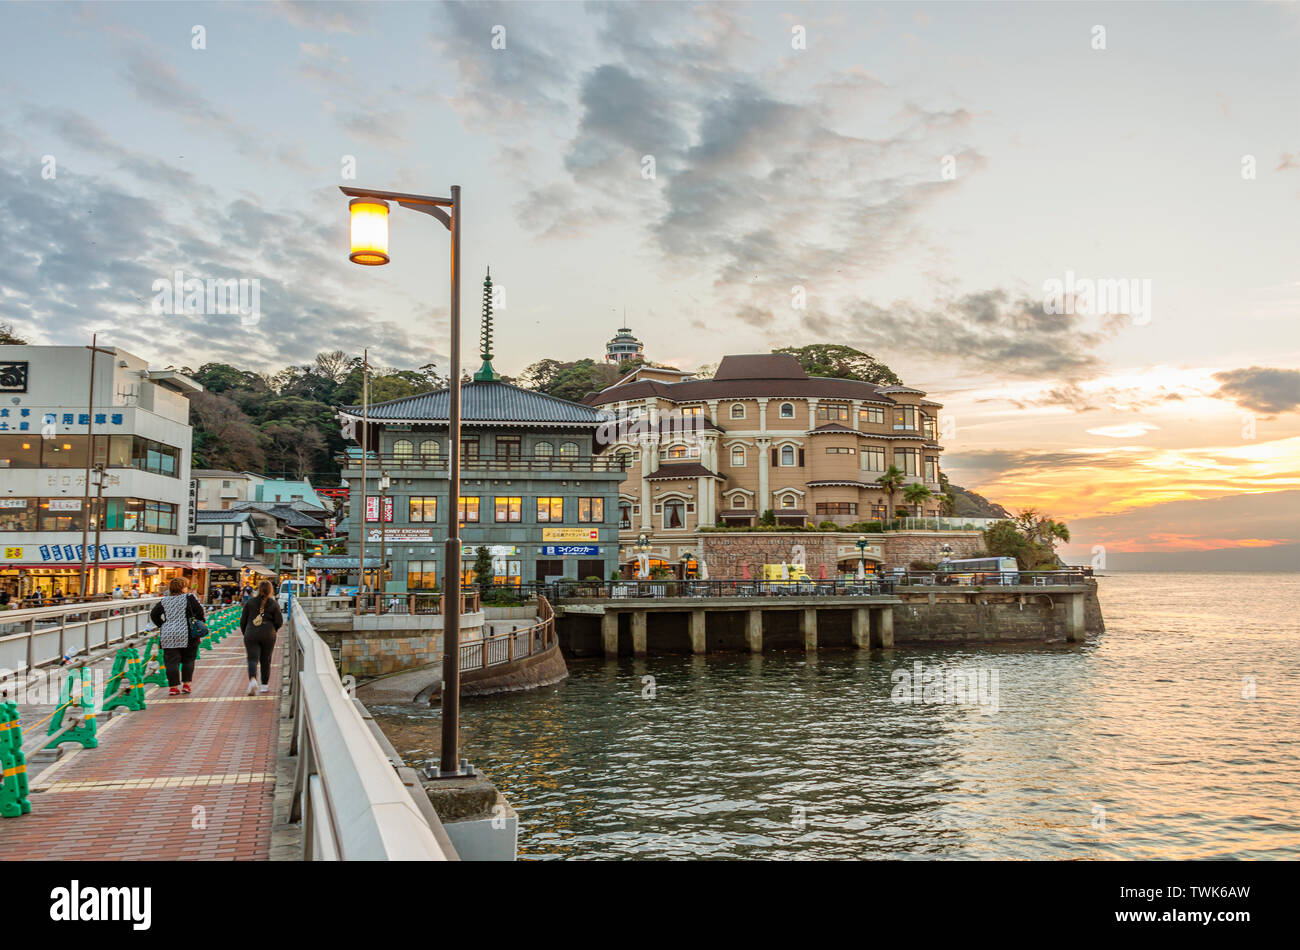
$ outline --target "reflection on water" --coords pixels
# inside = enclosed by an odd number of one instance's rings
[[[520,855],[533,858],[626,857],[830,858],[910,857],[991,858],[1276,858],[1300,855],[1300,768],[1296,761],[1300,687],[1295,605],[1300,602],[1300,575],[1116,575],[1100,580],[1108,632],[1081,646],[914,650],[575,662],[564,684],[525,694],[469,700],[462,705],[464,753],[494,779],[520,814]],[[892,673],[919,662],[964,670],[997,671],[998,711],[970,706],[891,703]],[[426,758],[437,731],[437,711],[412,716],[391,711],[379,719],[409,760]]]

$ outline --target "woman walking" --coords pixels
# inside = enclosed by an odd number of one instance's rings
[[[284,624],[284,616],[275,597],[273,586],[267,581],[263,581],[258,585],[257,593],[244,604],[241,616],[240,627],[244,637],[249,676],[248,695],[253,695],[258,692],[268,693],[272,655],[278,631]],[[257,677],[260,662],[260,688]]]
[[[205,612],[197,598],[188,592],[188,584],[184,578],[176,577],[169,582],[168,591],[150,613],[151,620],[160,630],[160,640],[169,688],[169,695],[191,692],[195,662],[201,638],[190,638],[190,621],[205,621]]]

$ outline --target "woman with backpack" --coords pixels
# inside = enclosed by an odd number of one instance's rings
[[[256,594],[245,603],[241,614],[240,627],[244,637],[249,676],[248,695],[253,695],[258,692],[268,693],[272,656],[278,631],[284,625],[284,618],[270,581],[262,581],[258,586]],[[261,676],[260,688],[257,678],[259,663]]]
[[[200,636],[191,636],[191,624],[196,622],[201,625],[205,622],[205,612],[197,598],[188,591],[188,583],[184,578],[176,577],[169,582],[168,591],[150,612],[151,621],[160,629],[159,643],[162,648],[170,696],[191,692],[195,662],[200,642],[206,630],[200,627]]]

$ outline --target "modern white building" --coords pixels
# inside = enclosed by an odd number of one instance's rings
[[[243,502],[257,500],[257,489],[267,479],[252,472],[236,472],[227,470],[195,469],[190,476],[197,484],[197,510],[228,510]]]
[[[146,360],[112,346],[94,355],[94,382],[91,388],[91,352],[84,346],[0,345],[0,587],[25,597],[39,588],[46,597],[59,590],[68,595],[79,593],[84,524],[87,528],[88,561],[93,565],[98,554],[99,569],[90,571],[89,593],[111,591],[116,585],[153,592],[175,574],[195,574],[196,588],[201,586],[202,572],[196,570],[187,542],[190,505],[191,432],[187,394],[203,389],[198,383],[173,370],[152,370]],[[92,466],[90,500],[86,502],[87,455]],[[103,471],[103,488],[96,487],[98,469]]]

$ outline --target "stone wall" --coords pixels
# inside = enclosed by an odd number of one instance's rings
[[[356,676],[373,676],[405,670],[433,662],[441,655],[441,633],[431,636],[422,636],[391,638],[370,637],[366,638],[340,638],[341,673]]]
[[[985,552],[982,531],[952,531],[948,532],[891,532],[883,534],[882,551],[885,571],[896,567],[906,569],[913,560],[936,562],[942,558],[941,547],[946,542],[951,550],[950,557],[963,558],[979,556]]]
[[[855,545],[858,535],[847,533],[819,532],[706,532],[699,535],[703,556],[711,578],[741,578],[746,567],[750,577],[761,577],[762,565],[789,562],[793,559],[795,545],[801,545],[809,574],[815,578],[837,576],[839,557]],[[913,560],[936,561],[941,557],[940,549],[945,542],[949,545],[952,557],[968,557],[980,555],[984,548],[982,534],[977,531],[948,531],[944,532],[892,532],[865,535],[871,545],[879,548],[883,559],[882,569],[907,568]]]

